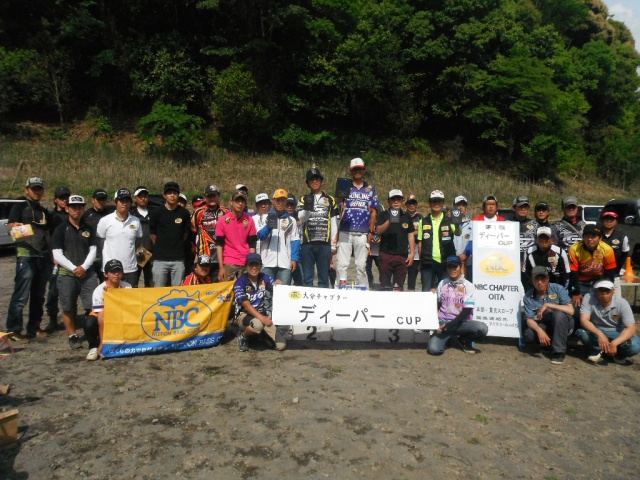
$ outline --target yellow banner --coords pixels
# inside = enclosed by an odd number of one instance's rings
[[[105,292],[105,320],[102,353],[106,358],[208,347],[217,345],[223,336],[234,300],[233,289],[233,282],[222,282],[207,285],[191,286],[124,289],[110,289]]]

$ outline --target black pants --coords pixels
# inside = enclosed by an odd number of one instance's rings
[[[542,320],[538,322],[539,327],[544,330],[551,339],[551,345],[554,353],[566,353],[567,338],[574,328],[574,318],[566,313],[556,310],[552,310],[548,309],[545,313]],[[523,336],[525,343],[539,343],[538,336],[533,330],[527,327],[524,332]]]
[[[100,343],[99,328],[98,318],[94,315],[85,315],[83,324],[76,326],[83,328],[86,337],[89,345],[89,349],[94,348],[98,348]]]

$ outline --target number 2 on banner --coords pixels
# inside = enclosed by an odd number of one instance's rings
[[[315,341],[318,339],[315,336],[317,331],[317,327],[313,326],[309,326],[308,328],[307,326],[307,330],[313,330],[307,335],[306,339],[308,340]]]
[[[391,331],[391,335],[389,338],[389,342],[394,343],[398,343],[400,339],[399,334],[399,330],[397,329],[389,330],[390,333]]]

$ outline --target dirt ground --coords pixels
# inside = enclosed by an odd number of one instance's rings
[[[65,333],[57,333],[43,341],[17,346],[17,353],[0,362],[0,383],[12,383],[11,393],[0,397],[1,410],[19,409],[19,447],[0,452],[0,479],[156,479],[160,478],[289,479],[370,479],[476,478],[483,479],[636,479],[640,470],[640,360],[630,367],[607,363],[596,366],[586,363],[580,347],[569,352],[565,365],[553,366],[544,354],[519,352],[513,339],[490,339],[477,345],[483,354],[472,356],[452,348],[439,358],[427,356],[424,344],[400,344],[291,341],[285,353],[257,348],[240,354],[234,341],[210,349],[89,362],[84,359],[87,350],[71,351]],[[14,258],[11,252],[0,255],[0,323],[3,328],[14,275]]]

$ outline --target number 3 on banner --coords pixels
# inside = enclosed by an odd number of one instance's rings
[[[311,333],[308,334],[306,338],[308,340],[315,341],[318,339],[315,337],[316,331],[317,333],[317,327],[313,326],[309,326],[308,328],[307,326],[307,330],[312,330]]]
[[[398,343],[399,341],[399,330],[397,329],[389,330],[390,333],[391,331],[391,335],[389,338],[389,342],[394,343]]]

